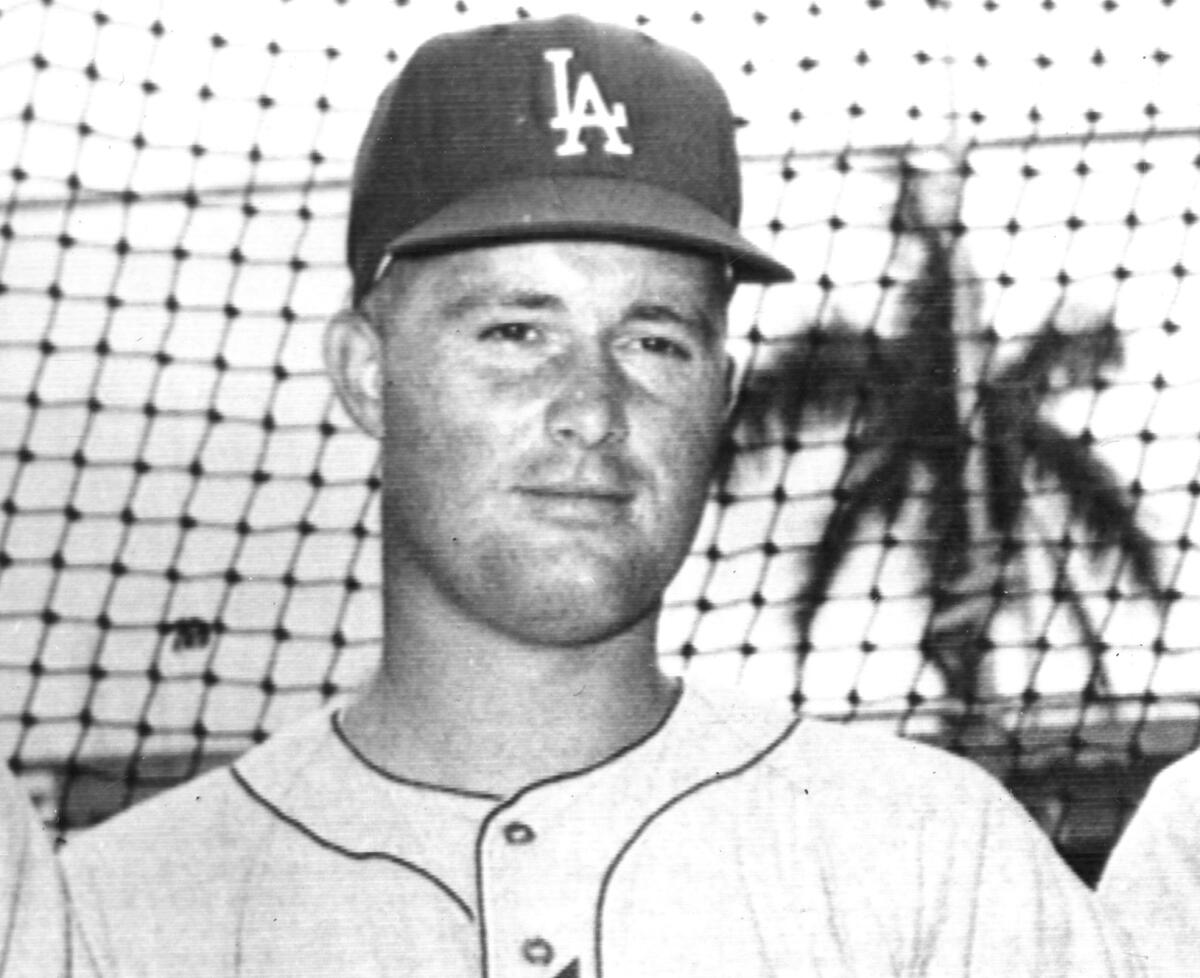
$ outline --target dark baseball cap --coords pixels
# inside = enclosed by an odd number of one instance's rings
[[[381,95],[357,154],[348,229],[348,256],[357,304],[376,281],[389,256],[422,254],[489,243],[536,238],[583,237],[643,243],[709,254],[727,261],[737,281],[769,283],[793,279],[789,269],[740,235],[741,183],[730,104],[716,79],[697,59],[638,32],[573,16],[523,21],[438,36],[422,45]]]

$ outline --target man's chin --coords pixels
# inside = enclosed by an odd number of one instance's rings
[[[476,615],[512,637],[535,644],[581,644],[603,642],[632,629],[657,614],[662,592],[673,576],[675,564],[671,554],[646,545],[627,524],[605,534],[592,530],[562,529],[516,540],[511,536],[491,541],[493,546],[481,546],[470,577],[461,581],[470,591],[458,594],[465,607],[473,606]]]
[[[616,614],[580,613],[577,608],[571,613],[565,613],[565,609],[551,607],[525,616],[511,618],[497,623],[506,634],[527,645],[549,648],[572,648],[598,646],[632,632],[657,615],[658,605],[652,608],[640,610],[637,614]]]
[[[599,644],[630,631],[656,615],[659,607],[658,588],[636,585],[637,575],[627,575],[621,580],[605,574],[596,576],[563,578],[545,574],[527,582],[520,590],[505,588],[504,593],[493,595],[500,600],[490,602],[489,619],[500,630],[519,640],[532,644],[553,646]],[[654,596],[653,600],[647,604],[647,596]]]

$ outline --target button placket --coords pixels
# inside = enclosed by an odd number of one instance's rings
[[[483,863],[487,922],[488,972],[499,978],[556,978],[560,970],[577,955],[576,945],[582,946],[583,930],[591,928],[585,920],[583,928],[573,917],[571,860],[564,861],[555,854],[561,843],[544,823],[548,814],[525,799],[523,804],[513,806],[490,825],[480,854]]]
[[[556,952],[553,947],[546,939],[539,937],[534,937],[525,940],[521,947],[522,955],[529,964],[540,966],[546,966],[552,963]]]
[[[532,937],[522,941],[521,954],[525,961],[534,966],[547,966],[553,961],[555,954],[553,946],[544,937]],[[528,846],[536,840],[536,834],[531,826],[521,820],[514,820],[505,824],[502,830],[502,837],[511,846]]]
[[[536,839],[536,834],[532,827],[521,821],[511,821],[504,825],[502,832],[505,841],[512,845],[518,846],[532,844]]]

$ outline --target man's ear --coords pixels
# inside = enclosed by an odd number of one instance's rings
[[[725,382],[725,416],[727,420],[731,417],[737,405],[739,390],[737,365],[733,356],[727,354],[726,359]]]
[[[358,311],[345,307],[331,319],[326,328],[324,347],[326,366],[343,406],[363,431],[378,438],[383,434],[382,366],[383,362],[382,342],[374,326]]]

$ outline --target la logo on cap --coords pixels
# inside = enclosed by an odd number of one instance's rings
[[[632,155],[633,149],[619,131],[628,126],[625,104],[617,101],[610,107],[603,96],[593,74],[587,71],[578,78],[573,95],[570,89],[568,64],[574,55],[573,49],[557,48],[544,51],[544,58],[552,67],[556,107],[556,114],[550,121],[551,128],[563,131],[566,139],[555,149],[558,156],[582,155],[587,151],[581,137],[584,128],[600,129],[604,135],[604,152],[624,156]]]

